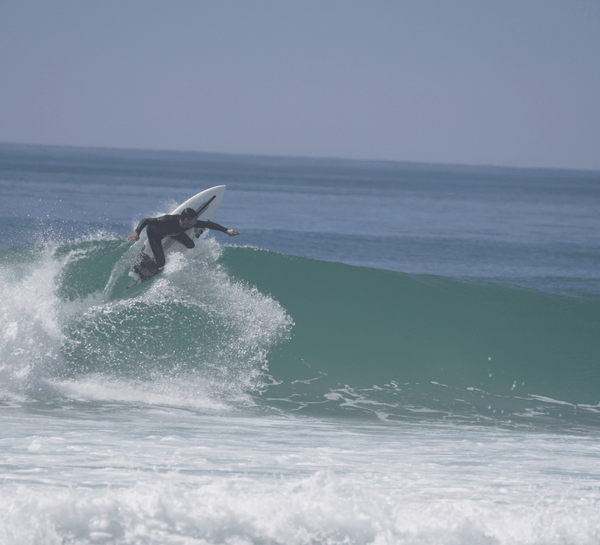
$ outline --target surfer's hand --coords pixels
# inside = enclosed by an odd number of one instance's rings
[[[225,232],[230,236],[235,236],[240,235],[240,232],[235,229],[229,229]]]
[[[130,242],[134,242],[138,240],[139,240],[139,234],[136,232],[134,233],[128,237],[128,241]]]

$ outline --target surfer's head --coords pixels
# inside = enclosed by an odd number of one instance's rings
[[[192,228],[195,224],[198,215],[196,211],[192,208],[186,208],[180,215],[180,224],[182,228],[187,229]]]

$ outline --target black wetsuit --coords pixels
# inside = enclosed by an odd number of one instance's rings
[[[144,228],[147,228],[147,233],[149,244],[155,257],[156,266],[161,269],[165,264],[165,257],[162,245],[162,239],[168,236],[170,236],[190,249],[195,247],[195,243],[185,232],[187,229],[180,227],[180,215],[167,215],[156,218],[144,218],[134,231],[139,235]],[[196,220],[196,223],[190,228],[196,228],[216,230],[226,233],[228,229],[211,221],[204,221]]]

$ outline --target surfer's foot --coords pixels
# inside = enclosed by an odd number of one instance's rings
[[[136,263],[134,267],[134,271],[139,275],[142,280],[145,280],[157,275],[162,271],[163,267],[159,268],[155,260],[146,254],[142,254],[141,259]]]

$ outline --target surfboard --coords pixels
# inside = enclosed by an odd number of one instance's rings
[[[198,213],[198,219],[205,221],[212,220],[219,208],[223,198],[226,186],[220,185],[205,190],[198,193],[180,205],[169,214],[173,215],[180,214],[185,208],[194,208]],[[131,268],[128,275],[135,280],[133,286],[139,282],[144,282],[157,275],[159,271],[156,268],[154,256],[146,237],[146,239]],[[180,252],[188,249],[185,246],[171,237],[165,237],[162,242],[162,246],[166,256],[174,252]],[[193,228],[185,231],[190,238],[199,237],[202,232],[198,233],[196,229]]]

